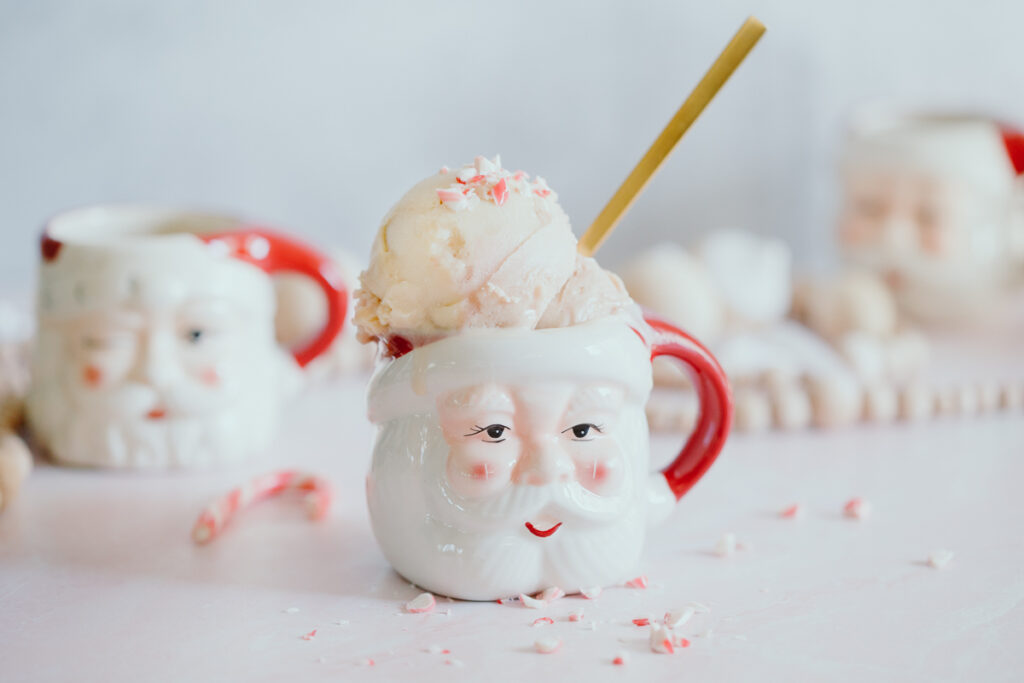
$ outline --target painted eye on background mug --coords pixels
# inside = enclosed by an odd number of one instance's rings
[[[192,328],[186,331],[185,338],[190,344],[197,345],[201,343],[205,336],[205,331],[200,328]]]

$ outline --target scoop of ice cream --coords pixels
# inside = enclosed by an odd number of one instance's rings
[[[611,314],[631,303],[618,278],[600,269],[593,260],[578,255],[569,219],[542,178],[532,179],[522,171],[508,172],[495,160],[478,157],[474,163],[454,172],[444,169],[414,186],[386,215],[374,243],[369,267],[361,275],[354,318],[362,341],[402,337],[415,346],[460,330],[474,328],[533,328],[571,325]]]

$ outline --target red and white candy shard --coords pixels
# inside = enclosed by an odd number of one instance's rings
[[[539,609],[546,608],[548,604],[547,600],[537,599],[524,594],[520,594],[519,599],[520,601],[525,607],[533,609]]]
[[[554,624],[554,620],[549,617],[540,617],[535,620],[531,625],[535,627],[545,625],[550,625]]]
[[[650,646],[652,651],[656,653],[667,654],[674,654],[674,649],[672,635],[669,629],[663,626],[656,625],[652,625],[650,632]]]
[[[472,165],[467,165],[455,173],[455,183],[447,188],[437,188],[437,195],[442,204],[453,211],[460,211],[473,208],[482,200],[492,202],[497,206],[502,207],[512,193],[545,198],[553,193],[541,177],[531,182],[528,174],[522,171],[510,172],[502,167],[499,155],[492,160],[478,155]],[[441,172],[444,176],[448,172],[446,166]]]
[[[600,596],[603,591],[603,588],[599,586],[583,588],[579,589],[581,594],[584,598],[593,600]]]
[[[696,611],[693,607],[688,606],[679,610],[673,610],[666,613],[664,617],[664,624],[670,628],[676,628],[686,623],[694,615]]]
[[[584,613],[581,609],[577,611],[569,612],[568,619],[571,622],[578,622],[583,620]]]
[[[648,588],[648,580],[645,575],[641,575],[626,582],[625,585],[632,588],[644,589]]]
[[[646,626],[650,625],[650,618],[633,618],[632,623],[637,626]]]
[[[536,596],[538,600],[544,601],[548,603],[552,602],[565,596],[565,592],[560,588],[555,586],[546,589]]]
[[[311,640],[316,636],[317,630],[318,629],[313,629],[313,630],[301,636],[302,639],[307,641]]]
[[[803,510],[801,504],[792,504],[779,512],[780,517],[790,519],[795,519],[801,516]]]
[[[947,550],[938,550],[929,554],[928,561],[929,566],[938,569],[944,568],[954,557],[954,552]]]
[[[689,647],[691,643],[687,638],[683,637],[678,637],[678,646],[681,648],[685,648]]]
[[[562,645],[562,640],[555,638],[546,638],[535,641],[534,645],[536,652],[543,654],[550,654],[558,651]]]
[[[432,611],[435,607],[436,603],[435,597],[430,593],[423,593],[405,604],[405,610],[410,613],[424,613]]]
[[[730,532],[723,534],[723,535],[716,544],[714,553],[722,557],[729,557],[735,555],[738,545],[735,533]]]
[[[872,506],[869,502],[859,497],[855,497],[847,502],[844,507],[844,516],[861,520],[866,518],[871,514]]]
[[[628,656],[625,652],[621,652],[612,661],[613,664],[619,666],[625,665],[628,661]]]

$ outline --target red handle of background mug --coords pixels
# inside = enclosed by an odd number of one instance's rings
[[[661,356],[672,356],[689,367],[699,403],[699,412],[695,428],[677,456],[662,472],[677,501],[706,473],[723,448],[731,426],[733,409],[730,387],[722,368],[706,348],[685,332],[649,313],[645,313],[645,321],[658,333],[651,346],[651,359]]]
[[[327,320],[324,327],[313,340],[292,352],[300,367],[304,367],[329,348],[343,328],[348,303],[346,289],[331,260],[310,246],[285,235],[260,228],[249,228],[219,233],[198,235],[206,243],[225,249],[228,255],[251,264],[269,274],[288,271],[304,275],[315,281],[323,291],[327,302]]]

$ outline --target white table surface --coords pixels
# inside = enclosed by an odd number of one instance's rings
[[[362,409],[363,380],[354,378],[309,393],[292,409],[287,429],[273,450],[278,460],[327,475],[337,486],[336,504],[326,521],[306,521],[295,498],[262,502],[207,548],[192,545],[188,532],[198,511],[214,496],[274,462],[210,474],[136,475],[38,466],[16,505],[0,517],[0,681],[30,681],[489,680],[851,680],[1020,680],[1024,656],[1024,414],[938,420],[927,424],[861,428],[832,433],[776,434],[734,437],[711,472],[650,536],[643,568],[652,583],[647,590],[612,588],[595,601],[565,597],[542,612],[517,606],[439,601],[438,614],[403,615],[402,604],[418,592],[391,571],[370,534],[362,490],[372,433]],[[693,600],[713,608],[681,628],[693,645],[670,656],[650,652],[646,630],[630,624],[632,618],[664,613]],[[749,548],[728,559],[710,552],[721,535],[732,530]],[[843,504],[856,495],[873,503],[873,516],[861,522],[841,516]],[[564,639],[563,650],[549,656],[533,652],[534,640],[550,634]],[[955,559],[941,571],[926,565],[930,551],[955,550]],[[803,519],[782,520],[777,511],[795,501],[807,508]],[[654,439],[655,459],[667,460],[674,444],[666,436]],[[565,615],[582,607],[585,621],[570,624]],[[556,619],[553,626],[530,627],[544,613]],[[630,656],[623,668],[610,663],[620,650]],[[424,652],[434,644],[451,650],[451,656]]]

